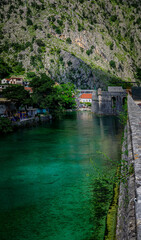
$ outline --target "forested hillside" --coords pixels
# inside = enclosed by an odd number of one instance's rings
[[[35,73],[45,73],[58,82],[72,82],[79,88],[105,87],[110,83],[122,80],[129,81],[138,81],[141,67],[141,60],[140,56],[141,50],[141,5],[139,0],[66,0],[0,0],[0,18],[1,60],[0,59],[1,79],[9,74],[24,76],[26,78],[30,78]]]

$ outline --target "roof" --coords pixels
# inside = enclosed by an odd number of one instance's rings
[[[108,87],[108,92],[124,92],[123,88],[121,86],[118,86],[114,87]]]
[[[24,87],[25,90],[31,92],[29,93],[33,93],[33,91],[31,87]]]
[[[9,77],[11,78],[6,78],[1,80],[7,80],[8,81],[16,79],[17,80],[23,80],[23,78],[18,77],[20,78],[16,77]]]
[[[92,94],[84,93],[78,98],[85,99],[92,99]]]

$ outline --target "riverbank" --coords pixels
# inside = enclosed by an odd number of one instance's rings
[[[12,122],[12,125],[14,129],[17,128],[23,127],[34,126],[40,124],[40,123],[48,121],[52,119],[52,116],[50,115],[44,115],[46,116],[41,115],[40,116],[32,117],[33,118],[21,119],[20,121]]]

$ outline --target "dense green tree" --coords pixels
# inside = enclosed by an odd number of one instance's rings
[[[14,103],[15,103],[16,108],[19,109],[19,107],[25,107],[32,104],[32,103],[29,92],[25,90],[23,86],[17,85],[12,85],[10,86],[9,86],[5,89],[3,91],[3,96],[8,99],[12,101]]]
[[[42,108],[49,109],[49,110],[51,114],[56,114],[61,112],[66,109],[75,107],[75,99],[73,98],[74,92],[74,86],[71,84],[69,84],[55,85],[55,82],[45,74],[41,74],[39,77],[37,76],[33,78],[30,84],[30,85],[33,89],[33,96],[32,94],[34,104],[39,107]]]
[[[71,109],[75,108],[76,104],[74,96],[75,92],[75,89],[74,84],[68,83],[64,84],[62,84],[55,87],[56,88],[56,92],[59,97],[60,95],[60,103],[62,107],[62,108],[67,109]]]
[[[0,59],[0,79],[2,79],[8,76],[12,70],[11,67],[7,66],[9,65],[2,60],[4,59]]]
[[[12,132],[13,129],[12,126],[11,122],[8,118],[0,117],[0,133],[5,133]]]

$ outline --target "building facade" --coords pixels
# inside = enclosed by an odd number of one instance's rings
[[[123,105],[125,104],[126,98],[126,94],[127,96],[126,90],[125,90],[121,87],[108,87],[108,91],[103,91],[99,88],[96,92],[96,90],[93,91],[92,104],[92,112],[96,113],[97,114],[112,115],[116,115],[123,110]]]

